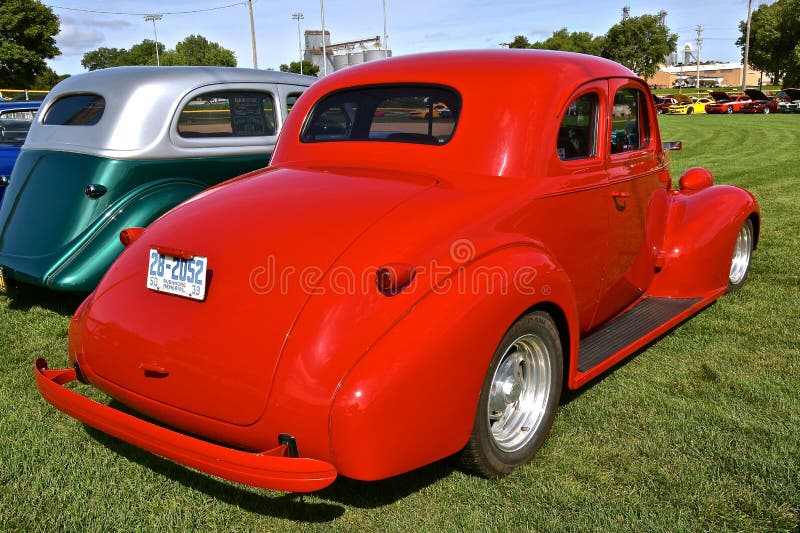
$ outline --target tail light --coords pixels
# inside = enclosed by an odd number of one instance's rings
[[[120,233],[119,238],[122,244],[126,247],[139,238],[144,229],[140,227],[133,227],[124,229]]]
[[[415,277],[416,271],[415,267],[406,264],[396,263],[385,265],[379,268],[376,273],[376,285],[379,291],[386,296],[393,296],[399,293],[411,283]]]

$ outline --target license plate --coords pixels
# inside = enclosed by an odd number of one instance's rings
[[[204,300],[206,293],[207,269],[207,257],[196,257],[188,259],[161,254],[155,249],[150,249],[149,268],[147,283],[148,288],[157,291],[197,300]]]
[[[7,291],[7,286],[4,274],[3,268],[1,266],[0,268],[0,293],[6,293]]]

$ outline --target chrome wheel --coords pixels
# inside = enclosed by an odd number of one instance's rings
[[[488,400],[488,420],[492,438],[499,449],[505,452],[514,452],[525,446],[536,433],[544,416],[550,392],[551,378],[550,358],[547,352],[547,348],[541,339],[531,333],[518,338],[508,347],[494,373]]]
[[[506,333],[496,349],[485,375],[478,402],[472,434],[462,453],[462,465],[469,470],[489,478],[496,478],[510,473],[517,467],[530,461],[546,439],[557,410],[561,391],[563,372],[563,355],[559,331],[552,317],[544,311],[533,311],[517,320]]]
[[[734,249],[729,274],[729,288],[734,290],[740,287],[743,283],[749,269],[754,243],[754,234],[752,221],[748,218],[745,222],[739,232]]]

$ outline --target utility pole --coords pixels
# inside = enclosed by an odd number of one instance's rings
[[[749,52],[750,34],[752,10],[752,0],[748,0],[748,13],[746,25],[746,35],[742,70],[741,87],[742,92],[744,92],[746,88],[746,81],[749,59]]]
[[[298,42],[300,61],[300,74],[303,75],[303,54],[301,37],[300,22],[304,17],[303,13],[299,12],[292,14],[292,19],[297,21],[298,33]]]
[[[248,7],[249,11],[249,15],[251,32],[252,50],[253,62],[253,68],[256,69],[258,68],[257,59],[256,38],[255,33],[252,0],[247,0]]]
[[[384,40],[384,58],[388,58],[388,44],[387,23],[386,0],[383,0],[383,14],[384,30],[383,34]]]
[[[702,33],[703,29],[699,24],[696,29],[697,34],[696,41],[697,46],[696,63],[697,69],[696,88],[699,89],[700,87],[700,66],[701,50],[701,46],[703,41],[702,37]]]
[[[323,77],[327,75],[327,57],[325,37],[326,37],[325,33],[324,10],[324,0],[320,0],[321,17],[322,35],[322,51],[323,73]]]
[[[153,23],[155,42],[157,66],[160,66],[160,61],[158,45],[159,45],[157,34],[156,25],[156,21],[162,20],[163,14],[149,14],[144,17],[144,21],[152,21]]]

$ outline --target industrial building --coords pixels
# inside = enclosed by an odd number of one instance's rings
[[[380,37],[378,36],[357,40],[338,43],[331,43],[329,30],[324,32],[324,53],[323,49],[323,32],[319,30],[306,30],[305,35],[305,43],[304,60],[312,62],[320,68],[319,77],[347,67],[369,61],[391,57],[391,51],[385,48]]]

